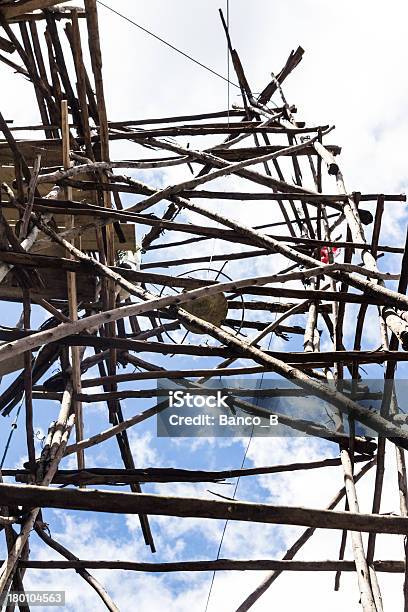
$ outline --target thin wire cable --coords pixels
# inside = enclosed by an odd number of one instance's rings
[[[14,420],[11,425],[11,429],[6,443],[2,458],[0,464],[0,471],[2,470],[10,445],[13,435],[18,425],[18,421],[19,415],[21,411],[23,403],[25,398],[25,394],[24,394],[17,411],[16,416]]]
[[[242,460],[240,469],[242,470],[245,464],[247,455],[252,441],[253,439],[254,425],[252,425],[251,434]],[[216,559],[218,560],[220,555],[227,527],[229,521],[228,518],[225,522],[220,542],[217,553]],[[207,612],[211,596],[215,578],[215,569],[213,572],[208,595],[204,612]],[[240,481],[240,476],[238,476],[235,486],[233,494],[232,499],[236,499],[235,498]],[[262,372],[260,382],[258,389],[262,388],[264,377],[265,372]],[[269,339],[268,346],[267,350],[269,351],[272,339],[272,333]],[[256,405],[259,406],[259,396],[256,399]],[[276,321],[277,314],[276,312],[275,317]]]
[[[226,519],[223,529],[217,553],[216,559],[218,560],[220,555],[228,523]],[[209,604],[215,578],[215,571],[213,571],[208,595],[205,608],[205,612],[207,612]],[[241,469],[243,469],[252,439],[254,427],[252,424],[252,429],[250,438],[246,447],[245,452],[241,464]],[[235,497],[240,480],[240,477],[238,477],[236,482],[232,499],[235,499]]]
[[[214,237],[212,240],[213,240],[212,247],[212,252],[209,261],[207,271],[207,279],[208,281],[210,269],[212,264],[213,258],[215,254],[215,249],[217,241],[217,238]],[[218,228],[219,226],[219,222],[218,222],[216,227]]]
[[[197,65],[203,68],[214,75],[222,79],[235,87],[239,89],[239,85],[229,80],[229,74],[227,78],[201,62],[197,60],[190,55],[186,53],[152,32],[146,28],[137,23],[132,19],[114,9],[100,0],[97,0],[97,3],[115,14],[141,30],[159,41],[191,61]]]

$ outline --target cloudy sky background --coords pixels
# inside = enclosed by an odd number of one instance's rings
[[[408,6],[399,0],[392,3],[392,9],[377,1],[331,3],[314,0],[273,1],[267,0],[230,0],[230,32],[254,91],[260,91],[270,79],[270,72],[279,72],[291,50],[300,45],[306,50],[303,61],[285,83],[284,91],[289,102],[298,106],[298,118],[310,124],[336,124],[327,140],[342,146],[341,164],[349,190],[398,193],[407,191],[406,159],[408,81],[405,77],[408,54],[405,41]],[[101,6],[100,22],[108,112],[110,120],[131,119],[224,110],[228,101],[226,83],[167,48]],[[143,544],[137,518],[49,511],[45,513],[54,537],[80,558],[120,559],[157,561],[216,558],[223,522],[158,517],[150,519],[158,550],[154,558]],[[209,0],[138,0],[105,1],[223,75],[226,71],[226,44],[218,13],[226,4]],[[153,576],[115,572],[95,572],[122,610],[203,612],[211,579],[210,573]],[[213,469],[240,467],[248,440],[157,440],[153,421],[129,432],[136,467],[167,465]],[[359,610],[356,576],[343,574],[341,592],[333,592],[333,575],[284,574],[252,609],[257,612],[273,609],[292,610],[301,602],[304,610]],[[294,473],[289,479],[279,475],[241,480],[236,498],[280,504],[325,507],[342,485],[341,470],[335,467],[316,471]],[[220,557],[241,558],[280,558],[303,529],[238,523],[228,525]],[[320,441],[300,438],[291,440],[253,439],[249,448],[246,465],[264,465],[335,456],[336,448]],[[65,588],[70,599],[66,610],[105,609],[93,591],[72,571],[27,572],[26,588]],[[31,85],[0,64],[2,90],[1,111],[20,125],[37,119]],[[265,576],[264,572],[217,574],[208,611],[233,610]],[[244,223],[269,223],[279,219],[274,208],[262,203],[224,205],[223,211]],[[386,204],[381,241],[401,245],[406,231],[405,204]],[[337,558],[341,534],[327,531],[318,533],[297,557],[301,559]],[[175,484],[145,487],[146,491],[185,496],[215,496],[206,489],[231,496],[234,484],[212,486]],[[399,512],[394,454],[390,444],[382,512]],[[380,575],[386,610],[401,610],[401,577]],[[87,465],[120,465],[115,441],[87,453]],[[86,436],[107,427],[105,407],[98,405],[86,407]],[[255,260],[228,265],[227,274],[245,276],[265,272],[265,261]],[[168,172],[135,174],[143,180],[163,186],[187,176],[180,168]],[[402,542],[392,536],[378,539],[378,555],[387,558],[402,558]],[[42,433],[58,409],[54,403],[42,402],[36,409],[36,430]],[[20,424],[6,466],[20,465],[24,459],[24,431]],[[362,511],[370,511],[374,470],[358,486]],[[211,242],[179,252],[190,256],[227,251],[225,244]],[[366,347],[377,347],[376,312],[373,308],[367,319],[370,324],[365,337]],[[133,145],[122,143],[111,150],[116,160],[141,154]],[[33,537],[31,542],[33,558],[49,559],[55,556]],[[14,305],[1,310],[4,324],[14,325],[21,311]],[[244,183],[232,178],[212,183],[209,188],[240,189]],[[125,418],[145,409],[144,403],[124,403]],[[348,311],[346,340],[353,338],[355,310]],[[267,270],[283,268],[280,257],[274,257]],[[275,338],[271,347],[284,351],[288,345]],[[382,376],[382,367],[366,368],[371,376]],[[237,89],[230,87],[231,102],[240,103]],[[159,251],[161,259],[174,258],[174,251]],[[398,269],[398,262],[383,259],[381,264]],[[0,434],[0,449],[8,432],[4,426]],[[180,367],[191,365],[191,359],[179,359]],[[290,349],[299,348],[299,338],[293,339]],[[327,191],[335,192],[335,183],[327,183]],[[180,220],[199,219],[193,215],[186,214]],[[207,207],[220,204],[204,202]],[[187,145],[188,137],[179,140]],[[133,196],[126,203],[135,203]]]

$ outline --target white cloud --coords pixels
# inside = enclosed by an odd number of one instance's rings
[[[142,434],[138,433],[137,429],[131,429],[129,432],[129,441],[136,468],[142,468],[148,465],[150,466],[159,464],[159,458],[153,444],[152,445],[153,436],[152,432],[148,431]]]

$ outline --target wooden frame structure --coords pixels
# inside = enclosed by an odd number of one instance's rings
[[[23,590],[24,573],[30,568],[72,568],[95,589],[110,611],[119,609],[88,569],[111,568],[150,572],[270,569],[270,576],[237,608],[241,612],[250,608],[283,571],[324,571],[356,573],[362,609],[366,612],[383,612],[379,572],[407,573],[405,560],[377,560],[375,552],[376,534],[401,534],[401,553],[408,533],[408,500],[404,451],[408,449],[408,434],[395,417],[399,410],[395,395],[384,396],[380,413],[372,412],[325,381],[360,380],[363,364],[385,363],[385,379],[393,379],[399,361],[407,361],[408,331],[408,245],[383,245],[380,238],[383,212],[405,204],[405,195],[348,193],[337,159],[340,148],[327,142],[330,125],[308,126],[296,119],[296,108],[287,103],[281,86],[302,59],[303,49],[297,49],[259,95],[254,95],[240,59],[225,28],[231,57],[242,96],[242,108],[197,115],[111,122],[106,109],[96,0],[84,0],[85,10],[48,0],[0,0],[0,61],[32,82],[41,117],[41,125],[17,126],[0,113],[0,176],[2,183],[0,226],[0,300],[23,303],[23,321],[13,329],[0,327],[0,374],[21,371],[0,397],[0,412],[7,416],[24,397],[28,460],[24,469],[3,469],[3,477],[14,477],[17,484],[0,483],[0,529],[4,531],[9,552],[0,569],[0,593]],[[127,431],[165,408],[163,401],[125,420],[120,400],[134,397],[154,397],[138,387],[138,381],[165,378],[195,386],[216,375],[257,375],[270,372],[290,380],[307,392],[329,400],[338,412],[379,432],[378,441],[337,433],[321,425],[287,418],[288,427],[328,440],[339,449],[339,457],[315,462],[216,472],[157,468],[135,469]],[[306,526],[305,532],[289,549],[282,560],[208,560],[161,564],[79,559],[45,532],[42,508],[138,514],[145,542],[155,551],[148,515],[214,518]],[[231,501],[154,496],[141,492],[144,482],[210,482],[226,478],[314,469],[337,464],[344,472],[345,486],[325,509],[291,508]],[[214,280],[179,274],[180,268],[255,258],[261,266],[279,256],[284,268],[268,275]],[[318,528],[342,530],[340,559],[329,561],[296,561],[294,556]],[[380,515],[385,451],[397,453],[400,516]],[[261,200],[269,207],[271,223],[266,227],[248,226],[222,214],[212,200],[246,206]],[[33,415],[37,402],[52,398],[61,402],[40,457],[35,455]],[[153,171],[174,166],[195,169],[192,177],[161,189],[125,175],[122,171]],[[88,465],[86,450],[116,437],[123,468],[94,468]],[[84,402],[106,401],[110,428],[84,439]],[[356,483],[374,465],[376,470],[372,515],[359,512]],[[143,353],[199,356],[199,369],[170,369],[144,359]],[[364,350],[364,321],[370,305],[377,308],[382,347]],[[303,351],[270,351],[265,343],[273,334],[304,334]],[[65,559],[57,562],[29,560],[29,538],[38,536]],[[228,316],[221,322],[197,316],[197,305],[211,304],[215,296],[225,296]],[[110,142],[131,141],[142,157],[112,162]],[[225,246],[225,252],[185,257],[185,245],[201,246],[215,237]],[[344,327],[349,305],[359,307],[353,344],[346,347]],[[42,306],[50,318],[40,330],[31,329],[31,304]],[[122,266],[118,251],[138,251],[144,252],[141,266]],[[242,191],[210,190],[212,180],[239,179]],[[181,328],[194,331],[185,342],[172,344],[166,335]],[[77,456],[77,470],[59,469],[60,462],[71,453]],[[390,263],[398,275],[381,271],[376,263],[383,254]],[[328,352],[320,350],[319,322],[332,347]],[[343,560],[346,536],[351,537],[354,559]],[[236,404],[255,415],[263,411],[237,397]],[[135,365],[139,372],[118,374],[117,363]],[[60,361],[62,374],[48,381],[50,366]],[[194,146],[195,137],[208,137],[213,143],[204,149]],[[138,203],[124,207],[122,195],[136,194]],[[127,484],[131,492],[107,491],[102,487]],[[81,374],[97,366],[100,375],[81,380]],[[137,247],[135,226],[148,228]],[[88,40],[81,39],[79,20],[87,24]],[[86,393],[87,387],[103,386],[102,393]],[[302,317],[303,325],[288,325],[293,316]],[[408,580],[404,580],[405,611],[408,607]],[[161,259],[160,250],[166,248],[172,259]],[[363,546],[362,532],[369,532],[368,547]],[[185,135],[191,139],[189,148],[179,141]],[[22,129],[33,137],[19,139]],[[346,510],[336,509],[345,498]],[[188,210],[189,222],[179,219]],[[154,294],[152,285],[164,288]],[[95,353],[85,357],[87,346]],[[238,358],[246,365],[233,365]]]

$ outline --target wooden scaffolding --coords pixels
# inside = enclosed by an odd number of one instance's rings
[[[111,122],[106,109],[96,0],[84,0],[85,10],[50,0],[0,0],[0,60],[20,77],[32,81],[42,124],[22,127],[0,113],[0,177],[1,181],[0,238],[0,301],[23,304],[23,316],[15,328],[0,326],[0,375],[16,374],[0,397],[0,413],[10,415],[23,400],[27,443],[27,463],[20,469],[3,468],[0,489],[0,529],[4,531],[8,552],[0,571],[0,593],[23,590],[24,573],[31,568],[72,568],[93,587],[110,611],[119,609],[89,570],[107,568],[151,572],[242,570],[270,570],[270,575],[237,609],[248,611],[283,571],[355,571],[363,612],[382,612],[380,571],[399,573],[408,611],[408,586],[404,548],[408,530],[408,502],[405,460],[408,438],[395,392],[384,394],[380,411],[372,411],[338,386],[341,381],[363,382],[363,364],[384,364],[385,379],[393,380],[399,362],[408,360],[408,245],[381,244],[382,213],[405,204],[406,195],[348,192],[338,162],[339,147],[329,143],[330,125],[305,125],[285,98],[281,85],[302,60],[303,50],[298,48],[260,94],[254,94],[224,21],[231,58],[242,96],[242,106],[205,114]],[[295,431],[322,438],[338,448],[338,457],[307,463],[222,471],[200,471],[155,467],[135,468],[127,431],[167,408],[166,401],[154,402],[139,381],[167,379],[199,390],[206,380],[220,375],[246,377],[270,373],[288,380],[308,394],[328,400],[338,413],[337,427],[282,416],[283,423]],[[145,543],[156,550],[148,515],[160,515],[305,526],[306,530],[280,560],[210,560],[152,563],[79,559],[47,533],[43,508],[138,514]],[[308,470],[337,464],[343,472],[345,485],[324,509],[278,506],[237,501],[170,497],[142,493],[143,482],[213,482],[229,478]],[[318,528],[341,530],[340,559],[299,561],[293,558]],[[400,515],[380,514],[386,450],[397,457]],[[270,275],[248,277],[178,273],[212,264],[251,259]],[[61,402],[40,456],[35,454],[33,417],[38,402],[51,399]],[[260,227],[255,217],[248,226],[221,212],[226,201],[243,208],[261,200],[269,207],[271,223]],[[88,438],[84,437],[85,403],[105,401],[111,427]],[[173,166],[186,167],[187,180],[162,188],[138,180],[135,175]],[[108,468],[93,468],[87,460],[87,450],[116,438],[119,452]],[[360,514],[356,483],[372,466],[376,471],[371,514]],[[376,534],[400,534],[401,560],[379,560],[376,555]],[[143,353],[167,355],[200,357],[199,368],[166,367],[146,360]],[[370,305],[376,308],[382,346],[366,350],[365,318]],[[304,351],[271,351],[266,343],[274,334],[287,337],[303,334]],[[29,556],[29,538],[38,537],[64,560],[32,560]],[[111,161],[110,142],[132,141],[138,154],[131,160]],[[147,397],[154,405],[125,420],[121,400]],[[225,251],[186,257],[186,245],[202,246],[215,237]],[[216,179],[238,179],[243,191],[204,189]],[[344,328],[350,306],[358,309],[353,342],[346,344]],[[31,328],[31,308],[40,305],[48,318],[39,330]],[[266,416],[262,409],[236,395],[235,405],[250,414]],[[378,438],[355,436],[353,423],[362,423],[378,434]],[[62,469],[59,462],[75,454],[77,469]],[[351,538],[354,559],[344,560],[345,538]],[[118,374],[118,364],[136,366],[138,372]],[[378,259],[384,255],[387,269],[400,272],[391,274],[378,268]],[[125,194],[135,194],[137,203],[129,206],[122,203]],[[207,148],[195,146],[196,136],[212,141]],[[321,334],[330,344],[330,350],[320,350]],[[344,433],[342,414],[350,421],[350,433]],[[96,366],[100,376],[80,378]],[[124,493],[111,488],[126,484],[131,491]],[[49,374],[56,363],[61,365],[58,376]],[[99,386],[103,392],[87,394],[86,389]],[[187,135],[191,143],[187,148],[179,140]],[[180,342],[179,330],[190,334]],[[82,25],[87,28],[87,38],[81,37]],[[369,533],[366,547],[361,533]],[[115,468],[118,457],[124,468]]]

